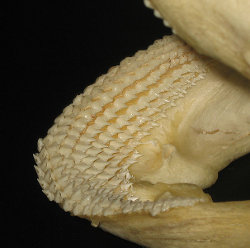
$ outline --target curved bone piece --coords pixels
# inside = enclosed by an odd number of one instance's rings
[[[48,198],[59,203],[64,210],[81,217],[91,220],[93,224],[124,238],[149,247],[185,247],[219,247],[240,247],[239,242],[250,245],[250,201],[234,203],[213,203],[209,195],[203,193],[202,189],[211,185],[216,181],[218,172],[236,158],[250,152],[250,82],[235,72],[212,60],[199,55],[175,36],[169,36],[157,41],[145,51],[138,51],[134,57],[127,58],[118,66],[111,68],[107,74],[100,77],[70,104],[57,119],[45,138],[38,141],[39,153],[35,155],[38,180]]]
[[[232,67],[250,79],[250,0],[243,0],[239,1],[235,0],[220,1],[216,0],[160,0],[144,0],[147,7],[153,8],[158,17],[164,18],[164,23],[172,28],[174,33],[178,35],[199,52],[203,54],[207,55],[220,61],[227,65]]]

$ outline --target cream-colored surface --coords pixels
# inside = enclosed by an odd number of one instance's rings
[[[158,128],[162,119],[168,118],[167,110],[176,107],[177,100],[184,97],[205,75],[207,69],[206,62],[201,59],[187,46],[175,36],[156,41],[146,52],[138,52],[134,57],[125,59],[120,66],[112,68],[109,73],[99,78],[96,83],[88,87],[82,95],[77,96],[73,103],[64,110],[62,114],[55,120],[55,124],[48,132],[47,137],[39,140],[39,153],[35,157],[38,165],[36,169],[39,176],[39,181],[49,199],[60,203],[66,211],[71,211],[74,215],[99,216],[141,211],[146,208],[154,215],[171,207],[193,204],[208,198],[183,197],[177,200],[172,198],[158,201],[143,201],[133,188],[133,176],[129,171],[129,167],[137,162],[138,158],[144,155],[139,152],[138,147],[143,144],[143,138],[150,135],[152,131]]]
[[[250,247],[250,238],[249,234],[250,226],[250,200],[245,202],[207,203],[202,203],[189,207],[184,207],[174,208],[155,217],[145,214],[115,216],[108,218],[103,218],[100,223],[101,228],[125,239],[131,240],[145,247],[162,248],[246,248]]]
[[[166,218],[160,214],[166,214],[170,211],[187,207],[202,203],[212,203],[210,197],[201,190],[215,182],[218,172],[234,159],[250,152],[250,85],[248,80],[233,71],[214,61],[200,56],[175,36],[169,36],[157,41],[145,51],[139,51],[133,57],[123,60],[119,66],[114,67],[74,99],[73,103],[64,109],[63,113],[55,120],[55,124],[50,128],[46,137],[38,142],[39,153],[35,155],[38,180],[48,198],[60,204],[65,211],[69,211],[74,215],[89,219],[96,227],[100,222],[102,227],[130,240],[138,242],[137,238],[130,234],[131,229],[124,226],[120,234],[111,227],[119,225],[119,217],[143,215],[148,220],[152,218]],[[150,242],[143,241],[143,233],[139,243],[153,247],[159,247],[159,241]],[[108,219],[110,224],[104,224]],[[134,228],[140,228],[139,224]]]
[[[222,66],[217,65],[215,66],[210,66],[210,73],[206,74],[205,80],[202,80],[188,92],[186,97],[179,99],[176,103],[178,107],[169,109],[167,113],[167,117],[158,122],[160,126],[152,131],[150,135],[142,139],[143,145],[138,146],[137,150],[142,155],[135,164],[131,166],[130,171],[141,180],[148,181],[152,183],[162,182],[165,183],[183,183],[196,184],[203,188],[211,186],[216,180],[219,171],[229,164],[229,162],[242,155],[250,148],[249,138],[250,132],[250,92],[249,81],[239,77],[232,71]]]
[[[221,0],[188,0],[147,0],[145,1],[146,6],[153,8],[156,16],[161,17],[165,20],[165,24],[173,29],[173,32],[182,38],[199,52],[212,57],[232,67],[240,72],[248,78],[250,78],[250,1],[248,0]]]

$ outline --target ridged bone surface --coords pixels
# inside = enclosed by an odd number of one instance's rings
[[[143,139],[159,126],[158,121],[167,117],[166,112],[170,109],[176,107],[176,101],[181,98],[202,79],[206,72],[207,61],[200,58],[186,45],[175,36],[170,36],[157,41],[145,51],[139,51],[132,57],[127,58],[118,66],[111,68],[107,74],[100,77],[81,94],[76,97],[71,105],[65,108],[63,112],[55,121],[54,125],[50,128],[46,137],[38,141],[38,152],[35,156],[37,166],[35,166],[39,178],[38,180],[48,198],[60,204],[65,211],[69,211],[78,216],[105,216],[117,214],[145,211],[154,215],[176,206],[187,206],[204,200],[198,197],[160,198],[154,201],[140,199],[133,192],[133,177],[128,168],[134,164],[141,155],[136,147],[143,145]]]

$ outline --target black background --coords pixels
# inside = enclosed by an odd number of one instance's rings
[[[97,77],[106,72],[111,66],[116,65],[124,58],[133,55],[137,50],[145,49],[156,40],[167,34],[171,34],[171,30],[163,26],[162,21],[154,17],[152,11],[144,7],[142,0],[133,0],[119,1],[115,0],[105,1],[92,0],[78,4],[69,2],[66,4],[61,2],[49,4],[35,2],[24,5],[10,4],[2,14],[4,27],[2,37],[7,39],[7,44],[2,48],[8,52],[7,58],[2,62],[1,66],[11,68],[2,84],[1,99],[2,123],[1,132],[4,137],[3,142],[6,149],[2,150],[2,157],[8,158],[2,164],[2,182],[6,183],[1,189],[2,200],[1,201],[2,213],[7,232],[3,236],[8,242],[7,247],[11,247],[12,242],[17,242],[21,245],[30,245],[34,247],[56,247],[69,245],[73,247],[77,245],[84,247],[140,247],[92,227],[88,221],[73,216],[63,211],[55,202],[50,202],[42,192],[36,178],[32,154],[36,152],[36,144],[39,137],[45,137],[48,128],[52,125],[53,121],[77,94],[81,93],[86,86],[93,83]],[[232,164],[220,173],[220,177],[217,183],[211,188],[207,190],[212,196],[215,201],[238,200],[245,200],[250,199],[249,164],[250,158],[248,154]]]

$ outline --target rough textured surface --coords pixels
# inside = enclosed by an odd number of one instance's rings
[[[98,78],[96,82],[75,98],[72,104],[65,108],[62,114],[58,117],[45,138],[38,141],[38,152],[35,156],[38,180],[48,198],[60,204],[63,209],[75,215],[89,219],[95,227],[100,224],[102,228],[125,238],[150,247],[180,247],[187,238],[181,234],[186,230],[180,228],[177,237],[163,236],[164,228],[168,229],[174,226],[185,226],[186,219],[181,215],[190,214],[199,221],[202,208],[211,222],[219,209],[201,189],[211,185],[216,181],[219,171],[236,158],[250,152],[250,85],[248,80],[226,67],[210,59],[198,55],[187,45],[175,36],[169,36],[157,41],[145,51],[139,51],[133,57],[124,59],[120,65],[110,69],[108,73]],[[235,225],[239,222],[241,227],[235,232],[240,232],[246,243],[249,244],[248,231],[250,226],[244,223],[249,220],[249,213],[244,210],[250,203],[246,201],[246,206],[242,203],[235,203],[233,210],[228,204],[222,206],[233,217],[224,223]],[[157,224],[168,220],[168,212],[171,226],[161,224],[163,229],[159,232]],[[195,234],[196,243],[186,247],[198,247],[197,243],[203,232]],[[144,218],[145,222],[136,223],[137,218]],[[217,245],[224,239],[222,231]],[[210,216],[206,210],[207,206],[212,208]],[[144,235],[145,228],[153,235]],[[170,215],[176,211],[175,222]],[[232,239],[238,235],[228,232]],[[241,221],[233,216],[241,216]],[[179,240],[171,243],[173,238]],[[198,209],[195,216],[195,205]],[[205,224],[203,231],[207,230]],[[162,234],[162,238],[157,233]]]
[[[177,199],[160,200],[156,202],[142,201],[134,194],[131,179],[131,175],[128,169],[141,155],[136,148],[143,143],[142,139],[150,134],[153,129],[159,126],[158,121],[166,117],[165,113],[167,109],[175,107],[177,99],[184,97],[189,88],[195,85],[197,81],[201,80],[204,74],[203,60],[198,61],[196,56],[189,47],[175,37],[167,37],[162,40],[158,41],[145,52],[138,52],[135,57],[124,59],[119,67],[114,67],[105,75],[99,78],[96,83],[88,87],[83,94],[76,97],[73,103],[64,110],[62,114],[55,120],[55,124],[48,132],[48,137],[39,140],[38,145],[40,153],[35,156],[37,164],[36,170],[39,176],[39,182],[48,198],[61,204],[64,210],[72,212],[76,215],[104,215],[117,214],[123,212],[139,211],[146,208],[154,214],[174,206],[189,205],[204,199],[188,197]]]
[[[165,25],[170,26],[176,34],[201,53],[212,57],[237,70],[250,79],[250,18],[249,14],[250,10],[250,4],[249,0],[243,0],[239,1],[233,0],[224,1],[210,0],[193,0],[189,1],[181,0],[144,0],[146,6],[153,8],[156,16],[164,19]]]

